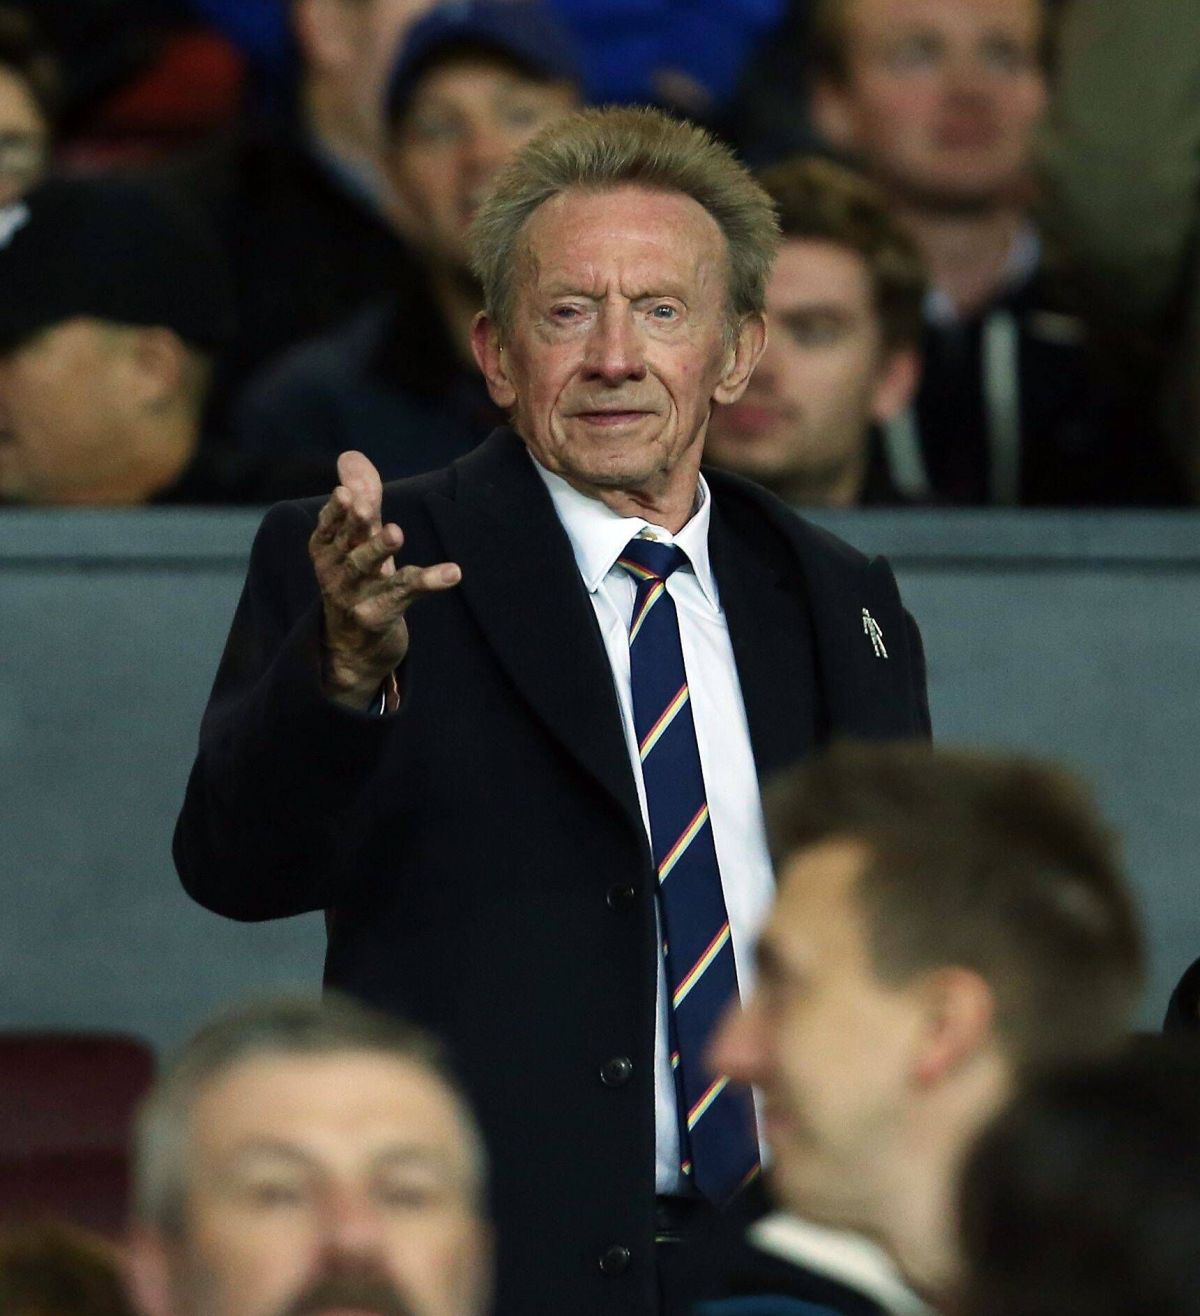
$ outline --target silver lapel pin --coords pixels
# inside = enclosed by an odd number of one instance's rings
[[[871,640],[875,657],[884,659],[888,657],[887,650],[884,644],[882,630],[866,608],[862,609],[863,628],[864,632]]]

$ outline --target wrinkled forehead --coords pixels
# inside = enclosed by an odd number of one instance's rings
[[[727,275],[728,253],[725,236],[715,218],[697,201],[682,192],[655,189],[635,183],[602,189],[571,188],[547,199],[524,221],[517,245],[519,283],[531,287],[541,282],[610,277],[623,274],[641,279],[720,284]]]

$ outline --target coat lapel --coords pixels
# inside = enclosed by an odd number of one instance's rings
[[[710,555],[731,640],[760,781],[811,751],[816,740],[817,710],[815,667],[803,582],[793,559],[781,556],[770,566],[731,530],[714,503],[710,533]]]
[[[809,552],[804,565],[810,596],[825,696],[833,735],[880,739],[928,736],[929,727],[925,701],[923,657],[912,648],[920,639],[907,620],[891,570],[879,557],[850,572],[840,556]],[[868,616],[878,629],[885,654],[877,651],[866,623]]]
[[[429,509],[445,545],[447,558],[458,562],[464,571],[459,591],[514,686],[537,716],[571,756],[614,799],[641,832],[641,813],[626,748],[612,676],[595,616],[565,532],[520,440],[509,430],[499,431],[456,465],[457,488],[454,496],[429,495]]]

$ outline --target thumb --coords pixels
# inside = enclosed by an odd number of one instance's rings
[[[338,481],[353,494],[356,500],[365,497],[377,508],[381,503],[382,493],[382,483],[380,475],[376,467],[362,452],[350,450],[340,454],[337,463]]]

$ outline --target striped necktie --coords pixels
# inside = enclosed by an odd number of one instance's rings
[[[757,1171],[759,1158],[750,1090],[710,1071],[705,1062],[706,1046],[723,1011],[738,995],[735,961],[705,792],[674,603],[663,583],[688,558],[680,548],[635,537],[617,562],[636,582],[637,590],[630,631],[630,661],[633,710],[650,823],[651,843],[657,874],[666,976],[670,995],[671,1056],[681,1117],[681,1169],[703,1195],[714,1202],[726,1201]]]

